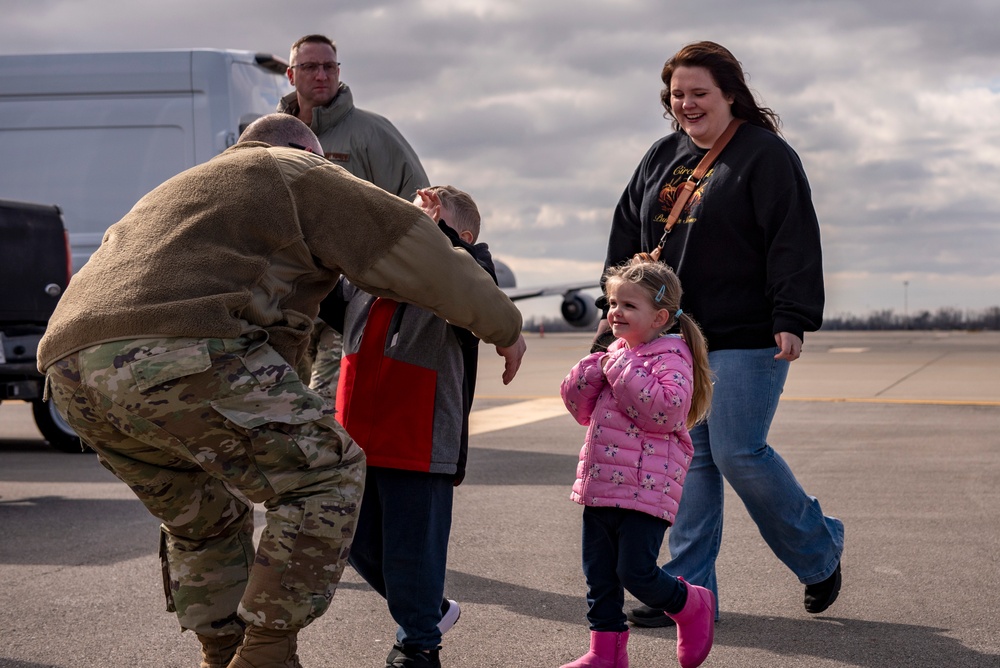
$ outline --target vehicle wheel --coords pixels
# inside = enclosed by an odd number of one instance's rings
[[[63,452],[69,453],[92,452],[81,440],[67,422],[60,415],[51,401],[46,402],[39,399],[31,402],[34,420],[40,432],[52,447]]]

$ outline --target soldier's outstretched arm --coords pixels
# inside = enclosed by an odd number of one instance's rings
[[[512,349],[504,356],[506,361],[505,378],[512,378],[519,366],[524,344],[520,342],[522,319],[517,307],[495,284],[491,276],[465,251],[454,247],[433,221],[416,206],[305,152],[288,149],[271,148],[285,174],[297,217],[310,252],[325,267],[343,273],[357,286],[370,294],[415,304],[459,327],[468,329],[486,343]]]
[[[295,209],[309,250],[324,266],[341,272],[360,288],[373,295],[408,302],[429,310],[453,324],[471,331],[486,343],[504,347],[513,346],[519,337],[522,322],[519,310],[468,253],[453,246],[433,221],[416,206],[384,191],[302,151],[284,151],[274,148],[290,178],[289,186],[295,201]]]

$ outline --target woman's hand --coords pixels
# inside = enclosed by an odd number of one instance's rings
[[[788,332],[781,332],[775,335],[776,344],[780,349],[779,353],[774,356],[774,359],[781,360],[786,360],[790,362],[797,360],[800,356],[802,347],[802,339],[796,335]]]

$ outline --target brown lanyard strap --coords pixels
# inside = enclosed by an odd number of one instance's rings
[[[684,208],[692,195],[711,166],[734,135],[739,126],[747,121],[743,119],[734,118],[715,142],[707,154],[703,157],[687,180],[682,183],[678,188],[675,195],[675,200],[667,219],[664,232],[657,246],[650,255],[654,260],[658,260],[662,249],[670,232],[678,220]]]

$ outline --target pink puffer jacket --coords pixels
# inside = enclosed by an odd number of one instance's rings
[[[673,523],[682,494],[682,487],[693,453],[693,446],[685,423],[690,407],[693,376],[691,351],[681,337],[672,335],[661,337],[633,349],[625,347],[623,341],[617,340],[608,348],[611,363],[605,376],[601,363],[605,353],[594,353],[582,359],[562,382],[561,393],[567,407],[578,423],[589,425],[570,499],[587,506],[608,506],[641,511]]]

